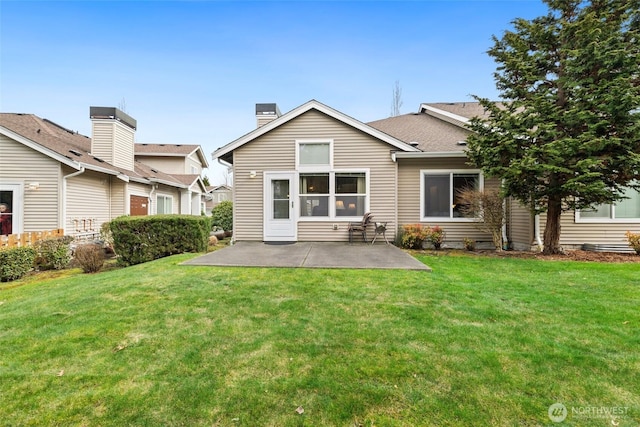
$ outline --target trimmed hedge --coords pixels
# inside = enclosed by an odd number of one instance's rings
[[[115,251],[118,256],[118,262],[124,266],[139,264],[175,254],[190,252],[206,252],[211,225],[211,218],[204,216],[180,215],[156,215],[152,216],[125,216],[117,218],[108,224],[113,237]]]
[[[17,248],[4,249],[0,250],[0,281],[4,282],[18,279],[22,277],[32,269],[36,255],[36,251],[30,247],[15,247]]]

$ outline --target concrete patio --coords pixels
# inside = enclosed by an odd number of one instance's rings
[[[430,268],[400,249],[390,244],[379,244],[328,242],[301,242],[281,244],[274,244],[259,242],[249,242],[243,241],[185,262],[184,265],[217,266],[267,267],[340,268],[367,269],[401,269],[431,271]]]

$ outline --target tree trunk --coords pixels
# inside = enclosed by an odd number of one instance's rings
[[[562,212],[562,202],[560,198],[554,198],[549,198],[546,224],[543,239],[543,254],[562,254],[563,252],[559,244],[561,229],[560,217]]]

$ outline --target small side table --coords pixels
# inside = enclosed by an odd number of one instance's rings
[[[389,243],[386,237],[387,222],[374,222],[375,228],[375,234],[371,244],[375,243],[375,241],[378,235],[382,235],[383,236],[386,243],[389,244]]]

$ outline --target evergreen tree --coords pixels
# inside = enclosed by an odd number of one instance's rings
[[[551,254],[560,252],[560,216],[563,211],[574,209],[588,209],[600,203],[612,203],[621,199],[626,187],[640,188],[640,0],[545,0],[549,9],[547,14],[532,20],[515,19],[512,31],[506,31],[500,39],[493,37],[494,46],[487,52],[498,64],[494,77],[503,102],[492,102],[487,99],[475,97],[487,110],[488,116],[471,120],[471,127],[475,132],[468,140],[468,154],[471,161],[488,175],[502,179],[504,195],[514,197],[531,208],[533,213],[547,212],[543,252]]]

